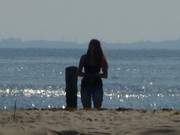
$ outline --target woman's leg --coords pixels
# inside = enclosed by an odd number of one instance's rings
[[[84,109],[89,110],[87,109],[91,109],[91,93],[89,89],[84,87],[81,87],[81,101]]]
[[[95,87],[93,90],[93,95],[92,95],[94,107],[97,109],[100,109],[102,105],[103,99],[103,88],[101,87]]]

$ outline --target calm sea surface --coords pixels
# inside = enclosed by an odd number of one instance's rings
[[[119,50],[107,50],[105,51],[109,64],[109,75],[108,79],[104,80],[104,98],[103,107],[108,108],[117,108],[119,107],[134,108],[153,109],[170,108],[180,109],[180,50],[144,50],[146,49],[138,50]],[[31,108],[35,107],[40,108],[63,107],[65,106],[65,91],[64,93],[65,85],[65,74],[64,69],[70,65],[78,66],[80,56],[86,52],[86,50],[80,49],[0,49],[0,109],[13,109],[15,100],[17,103],[17,108]],[[80,96],[78,93],[78,104],[81,109],[82,106],[80,100]],[[78,86],[80,86],[80,77],[79,79]]]

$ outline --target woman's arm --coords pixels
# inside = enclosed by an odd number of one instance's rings
[[[84,62],[85,56],[83,56],[85,55],[81,56],[78,69],[77,74],[78,76],[83,77],[85,76],[85,73],[83,72]]]
[[[100,73],[100,77],[103,78],[107,78],[108,76],[108,64],[106,59],[104,58],[106,57],[103,57],[102,62],[102,68],[101,66],[102,70],[102,73]]]
[[[106,67],[102,67],[102,73],[99,74],[101,78],[103,78],[107,79],[108,75],[108,68]]]

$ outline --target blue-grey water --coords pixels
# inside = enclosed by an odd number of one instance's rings
[[[108,108],[116,108],[120,107],[144,109],[154,109],[169,108],[180,109],[180,50],[164,50],[160,49],[156,50],[151,49],[133,50],[118,49],[114,50],[107,50],[105,51],[109,64],[109,75],[108,79],[104,80],[104,96],[103,107]],[[65,74],[64,69],[70,65],[78,66],[80,56],[87,51],[83,49],[0,49],[0,109],[13,109],[15,101],[17,102],[17,108],[40,108],[63,107],[65,106]],[[78,104],[80,108],[82,107],[80,99],[80,94],[78,94]],[[80,86],[80,77],[79,79],[78,86]]]

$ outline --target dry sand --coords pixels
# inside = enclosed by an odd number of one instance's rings
[[[135,110],[126,110],[122,109],[116,110],[91,111],[77,110],[79,111],[66,111],[59,109],[54,109],[50,110],[17,110],[15,120],[13,117],[13,112],[7,111],[0,111],[0,135],[165,135],[163,134],[172,135],[180,135],[180,111],[170,110],[151,111]]]

